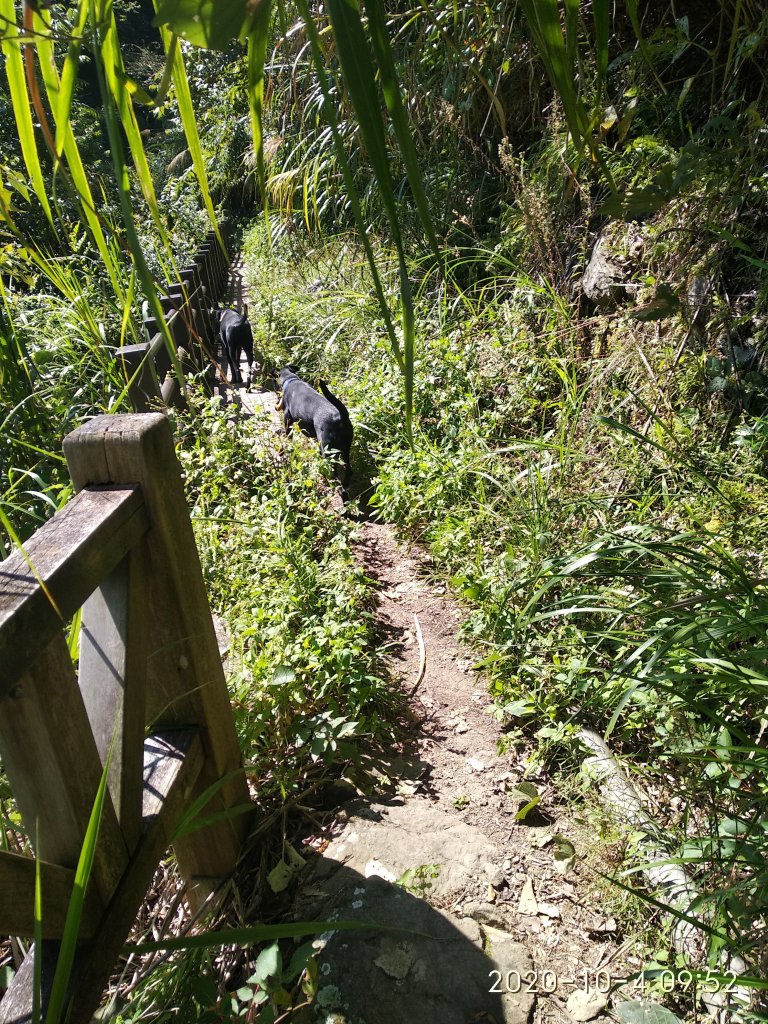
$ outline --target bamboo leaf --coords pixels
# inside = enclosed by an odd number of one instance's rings
[[[207,174],[183,56],[176,36],[171,34],[164,26],[161,31],[167,54],[172,61],[172,75],[179,112],[192,161],[193,169],[199,185],[204,204],[217,239],[224,249],[224,244],[217,221],[208,183]]]
[[[4,31],[0,37],[0,48],[5,57],[5,65],[13,111],[23,158],[35,192],[49,222],[53,228],[53,219],[38,154],[29,102],[21,53],[18,27],[13,0],[0,0],[0,17],[5,23]]]
[[[372,44],[379,68],[383,95],[389,112],[405,165],[409,184],[423,225],[434,253],[439,260],[439,249],[424,189],[418,160],[402,99],[387,30],[383,4],[380,0],[364,0]]]
[[[42,10],[35,14],[34,25],[42,77],[55,122],[57,157],[64,153],[72,180],[72,184],[78,195],[85,220],[91,232],[119,304],[125,307],[125,293],[115,255],[106,240],[96,208],[80,153],[69,118],[74,78],[70,74],[69,99],[63,99],[65,88],[64,78],[72,52],[71,43],[60,81],[55,63],[52,44],[50,17],[48,11]],[[82,32],[87,14],[87,0],[83,0],[79,14],[77,31]]]

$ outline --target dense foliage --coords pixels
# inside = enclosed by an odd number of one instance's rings
[[[613,15],[605,2],[387,3],[383,43],[384,4],[332,1],[325,7],[227,3],[192,20],[185,6],[168,1],[160,6],[163,38],[136,5],[116,2],[117,32],[135,26],[123,77],[105,81],[97,74],[110,37],[111,7],[98,3],[78,60],[85,67],[69,111],[43,90],[27,140],[9,116],[22,102],[0,84],[2,239],[0,324],[2,515],[10,544],[23,537],[69,495],[58,454],[60,433],[95,412],[121,409],[125,396],[110,351],[137,332],[136,307],[193,247],[215,202],[244,216],[254,332],[268,363],[296,362],[308,377],[326,376],[355,412],[357,474],[370,477],[369,506],[425,545],[466,606],[464,627],[490,677],[506,744],[535,744],[539,755],[569,770],[581,756],[578,729],[587,724],[606,734],[646,784],[677,858],[696,878],[710,965],[719,966],[722,948],[743,953],[752,974],[765,976],[768,827],[765,742],[768,675],[765,515],[768,418],[765,340],[768,294],[768,107],[765,76],[768,17],[755,2],[627,4]],[[276,757],[275,791],[292,794],[311,766],[351,756],[350,740],[382,729],[391,705],[377,671],[364,582],[349,560],[349,527],[330,507],[325,467],[302,448],[271,456],[211,407],[199,407],[175,425],[213,603],[228,613],[233,640],[232,689],[247,750]],[[65,164],[29,158],[30,135],[42,154],[45,117],[54,128],[69,122],[100,214],[95,223],[70,142]],[[583,276],[595,251],[606,253],[615,275],[607,294],[596,298]],[[68,40],[83,4],[34,16],[42,41],[49,19]],[[6,29],[3,60],[9,68],[15,52]],[[197,44],[174,43],[168,25]],[[60,72],[67,48],[55,40]]]

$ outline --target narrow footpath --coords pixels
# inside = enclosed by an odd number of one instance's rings
[[[474,669],[474,657],[455,638],[463,612],[441,586],[430,581],[428,564],[417,551],[400,548],[389,526],[366,520],[359,527],[355,556],[376,585],[378,622],[382,641],[388,644],[389,673],[409,696],[413,715],[413,738],[409,747],[390,762],[379,799],[355,801],[339,810],[332,838],[322,837],[313,876],[304,884],[295,917],[373,920],[401,930],[330,936],[321,955],[320,1019],[335,1024],[388,1024],[411,1021],[440,1024],[551,1022],[600,1020],[607,1003],[605,991],[633,968],[626,964],[614,922],[597,900],[594,880],[578,857],[589,833],[572,820],[543,772],[528,771],[517,748],[499,755],[500,729],[490,714],[486,679]],[[266,441],[277,428],[274,393],[240,390],[240,400]],[[515,816],[535,792],[539,802],[521,821]]]
[[[499,727],[491,716],[486,678],[474,668],[476,658],[456,640],[463,612],[442,586],[431,581],[428,562],[417,550],[400,547],[390,526],[363,520],[356,543],[356,557],[376,586],[378,623],[382,642],[388,644],[388,672],[409,697],[413,719],[412,742],[387,765],[379,796],[340,807],[330,833],[317,838],[317,860],[299,895],[295,918],[377,921],[376,931],[330,933],[321,944],[319,994],[308,1020],[337,1024],[443,1024],[607,1021],[608,989],[638,966],[630,963],[583,858],[591,838],[588,828],[571,818],[543,771],[528,770],[520,750],[513,746],[505,753]],[[273,392],[238,388],[237,399],[266,444],[280,427]],[[534,799],[537,804],[522,817],[520,811]]]

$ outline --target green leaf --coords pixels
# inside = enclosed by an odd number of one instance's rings
[[[515,815],[515,820],[524,820],[531,810],[537,806],[541,800],[541,796],[537,788],[533,784],[523,781],[516,785],[514,789],[510,790],[508,795],[512,800],[518,804],[518,810]]]
[[[280,979],[282,972],[282,958],[277,941],[260,952],[257,959],[254,971],[248,981],[258,985],[263,988],[268,988],[272,979]]]
[[[251,115],[252,133],[257,160],[257,173],[262,199],[263,208],[268,227],[269,218],[263,149],[264,77],[264,71],[269,38],[269,32],[272,4],[272,0],[261,0],[256,10],[251,29],[248,36],[248,58],[249,106]]]
[[[226,929],[177,938],[167,938],[156,941],[137,943],[129,943],[124,946],[124,951],[142,953],[160,950],[182,949],[186,950],[215,948],[226,945],[237,945],[248,946],[260,941],[322,934],[329,931],[346,931],[381,930],[389,932],[402,932],[404,929],[397,929],[378,924],[353,921],[314,921],[310,922],[297,922],[275,925],[258,925],[242,928]]]
[[[401,95],[399,82],[389,41],[383,3],[379,0],[365,0],[365,7],[372,44],[379,68],[383,95],[395,132],[406,169],[406,173],[422,224],[425,230],[434,253],[439,258],[439,248],[427,201],[418,160]]]
[[[365,252],[375,292],[392,350],[399,367],[403,370],[404,364],[400,344],[394,327],[362,211],[360,200],[347,156],[345,144],[340,133],[333,103],[330,96],[330,90],[317,28],[309,11],[307,0],[297,0],[297,4],[308,35],[312,57],[323,98],[323,108],[333,139],[337,158],[342,174],[349,201]]]
[[[108,753],[91,812],[76,870],[73,888],[69,903],[45,1020],[45,1024],[59,1024],[63,1016],[77,944],[87,885],[92,871],[104,803],[106,799],[110,759]]]
[[[0,49],[5,57],[5,66],[15,121],[23,158],[35,192],[49,222],[53,228],[53,219],[38,154],[21,52],[21,47],[13,0],[0,0],[0,20],[4,25],[0,40]]]
[[[595,29],[595,51],[597,67],[597,79],[598,105],[602,95],[607,77],[609,49],[610,13],[611,6],[607,0],[593,0],[592,6]]]
[[[615,1007],[614,1011],[621,1024],[681,1024],[680,1018],[665,1008],[655,1003],[642,1001],[625,1001],[620,1003]]]
[[[565,875],[571,870],[576,858],[576,851],[574,846],[566,837],[558,832],[553,838],[553,857],[555,868],[558,873]]]
[[[309,963],[317,952],[312,942],[308,942],[300,946],[293,954],[289,966],[283,976],[283,980],[287,985],[292,982],[307,969]]]
[[[415,324],[412,294],[396,203],[394,186],[389,163],[384,126],[375,80],[375,71],[371,56],[371,51],[363,29],[359,10],[352,0],[329,0],[328,6],[340,65],[357,117],[364,144],[379,187],[379,191],[398,255],[403,328],[406,434],[411,437],[413,394]],[[400,353],[398,344],[394,355]]]
[[[51,104],[56,124],[55,148],[58,158],[64,152],[65,140],[68,135],[72,137],[72,129],[69,115],[79,68],[80,57],[88,12],[88,0],[79,0],[76,23],[69,40],[68,50],[62,70],[57,104]],[[47,18],[47,12],[40,12]]]
[[[153,23],[157,26],[167,26],[175,33],[194,45],[203,48],[225,50],[231,41],[239,38],[246,24],[249,5],[248,0],[158,0],[156,7],[156,17]]]
[[[653,299],[641,306],[635,308],[630,314],[632,318],[642,322],[654,321],[675,315],[680,309],[680,301],[669,285],[662,283],[657,286]]]
[[[140,129],[133,106],[131,94],[127,86],[127,76],[124,69],[121,50],[111,0],[91,0],[92,8],[96,9],[96,21],[100,26],[100,47],[103,75],[112,97],[120,119],[122,129],[129,146],[139,184],[163,244],[173,261],[171,245],[166,232],[156,196],[151,172],[144,148]],[[121,191],[129,193],[126,168],[120,170]]]
[[[161,32],[166,52],[171,64],[172,74],[178,107],[194,171],[208,216],[220,245],[225,248],[218,225],[208,183],[207,173],[198,131],[183,55],[176,36],[171,34],[167,29],[162,28]]]
[[[41,72],[56,126],[56,141],[57,157],[64,153],[74,187],[79,197],[84,218],[98,249],[118,303],[122,306],[126,306],[126,298],[117,259],[104,234],[69,117],[76,70],[68,73],[70,63],[76,69],[80,48],[71,42],[60,81],[54,59],[51,30],[50,14],[45,9],[35,13],[33,24],[36,33]],[[88,0],[82,0],[78,15],[78,25],[75,32],[82,32],[88,8]],[[69,99],[64,98],[69,91]]]

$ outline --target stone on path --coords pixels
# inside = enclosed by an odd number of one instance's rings
[[[314,1019],[342,1024],[392,1024],[412,1021],[427,1024],[468,1024],[473,1021],[525,1024],[532,1012],[533,998],[519,982],[533,966],[524,948],[504,933],[434,907],[416,893],[424,889],[430,899],[446,905],[484,881],[490,866],[504,856],[482,832],[431,806],[425,799],[412,799],[402,806],[359,805],[341,834],[319,859],[304,896],[315,901],[310,910],[300,909],[301,918],[372,921],[384,927],[379,930],[334,933],[323,937],[319,958],[319,989]],[[393,879],[403,879],[408,888],[394,883]]]

